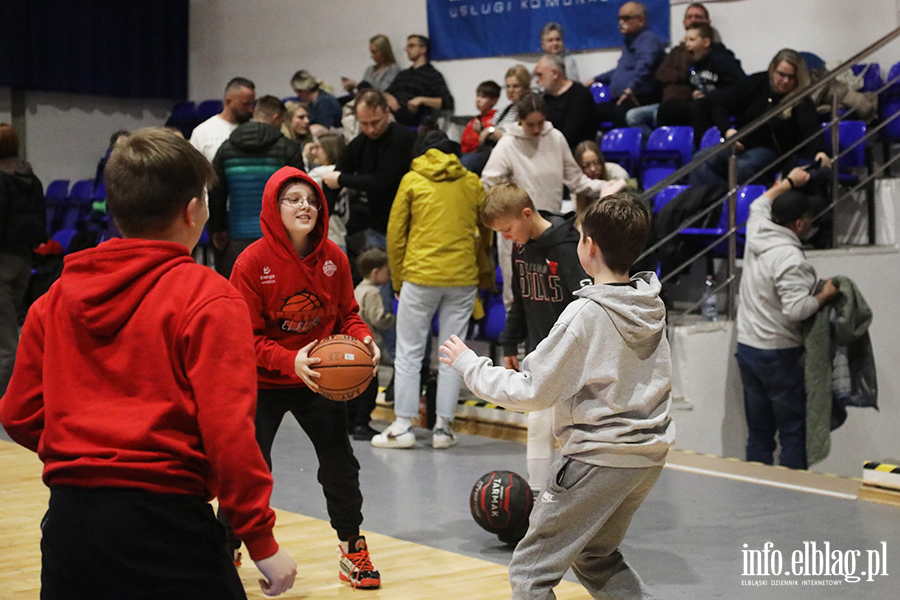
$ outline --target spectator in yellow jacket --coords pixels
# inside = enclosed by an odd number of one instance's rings
[[[411,171],[402,179],[391,210],[387,231],[387,251],[394,289],[399,295],[396,327],[397,335],[395,364],[395,422],[371,440],[374,446],[384,448],[409,448],[417,443],[411,425],[418,412],[421,368],[433,317],[438,314],[441,340],[452,334],[465,337],[479,282],[479,256],[484,257],[489,240],[488,233],[479,222],[479,211],[485,195],[479,178],[462,166],[458,157],[459,145],[452,142],[439,130],[427,134],[418,145]],[[452,428],[461,380],[455,372],[441,363],[439,370],[436,403],[437,420],[433,431],[432,444],[433,448],[447,448],[457,444]]]

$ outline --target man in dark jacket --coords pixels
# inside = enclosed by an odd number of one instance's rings
[[[19,308],[28,286],[32,263],[32,250],[46,240],[46,217],[43,187],[27,162],[18,158],[18,135],[8,123],[0,123],[0,397],[4,393],[13,369],[18,343]]]
[[[218,180],[215,186],[209,190],[209,203],[210,217],[208,227],[213,245],[224,254],[224,259],[216,267],[220,274],[228,278],[236,258],[250,243],[261,238],[260,217],[262,197],[266,182],[273,173],[286,165],[303,169],[302,147],[294,141],[285,138],[280,129],[285,110],[283,103],[273,96],[263,96],[256,104],[252,120],[239,126],[220,147],[213,161]]]
[[[367,246],[386,248],[386,230],[391,208],[402,178],[409,170],[416,135],[405,126],[392,121],[386,94],[374,89],[362,92],[357,101],[356,111],[362,132],[348,144],[334,171],[323,175],[323,183],[334,190],[344,187],[358,191],[360,196],[351,206],[351,220],[347,230],[359,228],[352,224],[364,222],[367,229]]]

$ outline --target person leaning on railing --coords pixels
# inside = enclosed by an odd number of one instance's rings
[[[817,135],[794,155],[782,156],[805,139],[813,135],[821,127],[814,103],[807,97],[791,108],[787,109],[764,125],[755,130],[735,146],[737,154],[737,181],[740,186],[760,177],[762,183],[770,183],[777,171],[789,169],[798,161],[821,160],[822,167],[830,167],[831,161],[825,151],[824,138]],[[783,49],[772,59],[767,72],[761,72],[751,75],[724,91],[711,106],[712,118],[726,140],[738,132],[730,123],[730,116],[736,116],[738,129],[760,117],[794,91],[809,86],[809,74],[801,56],[795,50]],[[727,183],[729,152],[720,152],[691,174],[691,184]],[[758,173],[779,157],[783,157],[777,167],[765,173]]]

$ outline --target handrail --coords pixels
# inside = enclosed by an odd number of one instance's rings
[[[728,318],[734,318],[736,305],[736,232],[745,223],[737,224],[735,218],[737,185],[734,165],[736,145],[753,132],[766,124],[778,115],[829,85],[842,73],[894,40],[900,37],[900,26],[871,44],[837,67],[816,83],[788,94],[782,101],[714,148],[702,155],[701,160],[693,160],[643,192],[641,198],[647,202],[662,190],[684,178],[712,158],[724,152],[730,152],[729,175],[729,188],[725,195],[697,213],[690,216],[675,229],[644,252],[639,260],[645,258],[676,237],[682,230],[728,202],[728,229],[702,250],[663,277],[662,282],[666,282],[724,241],[728,240],[728,266],[725,281],[715,288],[715,293],[728,286]],[[842,120],[837,112],[837,104],[834,98],[832,104],[832,118],[824,126],[773,161],[759,172],[765,172],[779,165],[783,160],[827,130],[831,130],[833,161],[832,175],[834,187],[831,204],[814,217],[817,219],[851,196],[858,190],[868,185],[900,157],[895,157],[885,162],[839,199],[836,197],[838,160],[874,136],[889,123],[899,117],[900,113],[896,113],[868,130],[862,138],[840,151],[837,124]],[[870,197],[869,233],[870,243],[874,243],[875,228],[872,201]],[[887,82],[875,93],[879,94],[900,80],[900,75]],[[703,298],[686,310],[684,314],[691,312],[703,303]],[[844,119],[858,109],[852,108],[843,115]]]

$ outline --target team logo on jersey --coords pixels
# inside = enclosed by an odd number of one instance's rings
[[[260,280],[261,284],[272,284],[276,283],[274,274],[271,274],[271,268],[268,266],[264,266],[262,270],[262,275],[260,276]]]
[[[336,271],[337,271],[337,267],[333,261],[327,260],[323,266],[323,271],[325,275],[329,277],[333,276]]]
[[[271,270],[269,266],[265,266],[264,268],[263,266],[263,273],[267,275],[269,274]]]
[[[307,333],[320,324],[326,311],[319,297],[308,290],[304,290],[287,298],[279,310],[272,315],[279,321],[279,327],[282,331],[302,334]]]
[[[553,261],[547,260],[546,262],[550,271],[551,275],[557,275],[558,267],[558,263]]]

